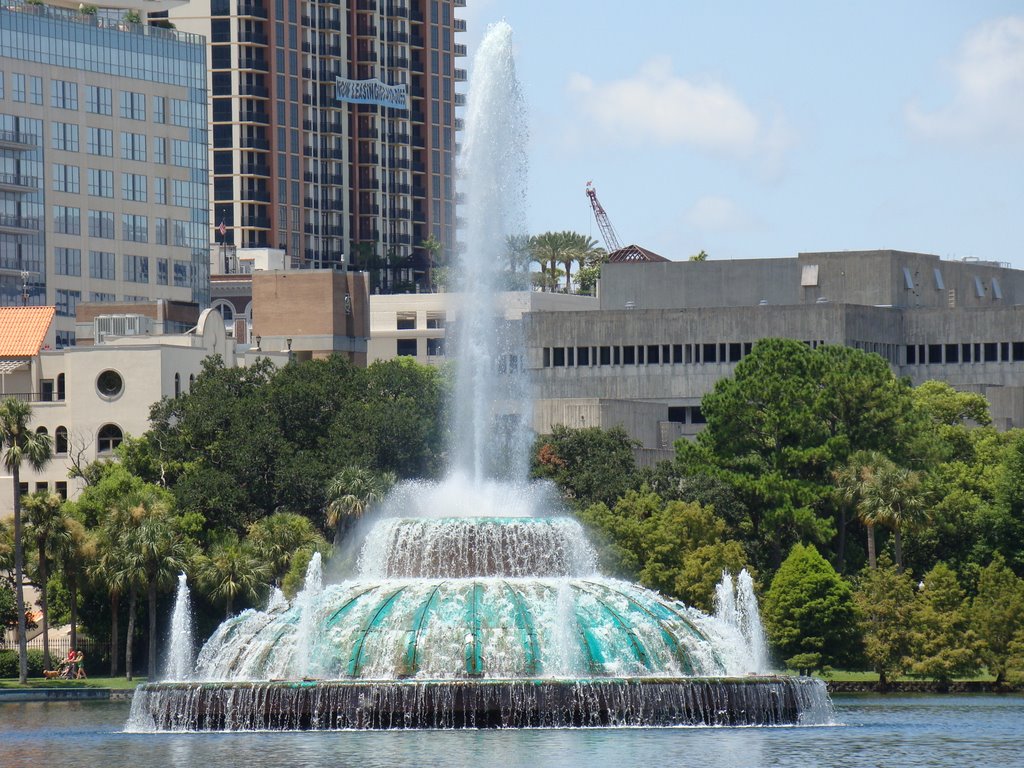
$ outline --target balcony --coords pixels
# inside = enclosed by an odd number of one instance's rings
[[[261,85],[253,83],[248,83],[244,81],[239,83],[239,95],[244,96],[267,99],[269,96],[269,90],[265,87]]]
[[[270,203],[270,194],[268,191],[256,189],[243,189],[240,196],[241,202],[259,202]]]
[[[239,43],[267,46],[268,42],[268,38],[263,32],[255,30],[250,30],[242,29],[239,33]]]
[[[465,19],[459,18],[453,18],[453,27],[455,32],[467,32],[467,23]]]
[[[363,189],[378,189],[380,186],[380,181],[376,178],[360,177],[358,181],[358,188]]]
[[[425,39],[421,34],[413,33],[410,37],[410,43],[411,47],[416,48],[425,48]]]
[[[15,192],[23,192],[36,191],[39,187],[40,179],[37,177],[11,173],[0,173],[0,190]]]
[[[269,124],[269,117],[268,112],[256,110],[241,110],[239,117],[240,122],[256,123],[261,124]]]
[[[239,68],[264,72],[269,72],[269,67],[267,61],[261,57],[247,56],[243,56],[239,58]]]
[[[462,93],[457,92],[453,94],[454,98],[454,105],[458,107],[459,106],[466,106],[466,95]]]
[[[239,143],[240,148],[245,149],[269,151],[269,142],[264,138],[248,136],[241,136]]]
[[[456,82],[466,82],[468,79],[467,70],[462,68],[454,68],[454,77]]]
[[[407,158],[391,158],[388,163],[391,168],[400,169],[409,169],[410,165],[410,160]]]
[[[270,170],[269,165],[262,163],[242,163],[239,169],[239,173],[242,175],[247,175],[269,177],[270,175]]]
[[[379,164],[380,158],[377,153],[360,152],[358,155],[358,162],[362,164]]]
[[[392,2],[387,2],[386,14],[390,16],[395,16],[407,18],[409,15],[409,10],[408,6],[400,3]]]
[[[270,229],[270,222],[269,217],[263,216],[248,216],[242,218],[240,226],[244,228],[266,229]]]
[[[409,40],[409,36],[407,32],[401,31],[388,31],[386,38],[389,43],[407,43]]]
[[[357,23],[356,30],[356,35],[362,37],[376,37],[378,33],[377,26],[371,23],[361,21]]]
[[[376,0],[356,0],[356,11],[377,11],[377,4]]]
[[[238,5],[238,16],[243,17],[245,16],[264,19],[268,18],[267,12],[263,3],[252,0],[239,0]]]
[[[465,57],[467,54],[467,47],[465,44],[455,43],[453,48],[454,48],[453,52],[455,57]]]
[[[393,143],[397,143],[406,144],[410,143],[410,134],[406,132],[393,132],[388,135],[388,140]]]
[[[41,219],[37,217],[26,217],[15,215],[0,215],[0,232],[17,235],[32,234],[36,233],[40,230],[41,224]]]
[[[0,148],[21,149],[33,149],[37,144],[37,138],[32,134],[8,130],[0,130]]]

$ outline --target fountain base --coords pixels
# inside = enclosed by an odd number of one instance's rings
[[[197,731],[579,727],[666,726],[766,726],[827,723],[833,714],[823,681],[803,677],[753,676],[742,678],[611,678],[580,680],[534,679],[508,680],[364,680],[201,683],[154,683],[140,686],[135,694],[128,731]]]

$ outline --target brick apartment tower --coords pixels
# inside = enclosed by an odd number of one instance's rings
[[[211,245],[284,248],[295,266],[389,269],[380,272],[383,289],[428,285],[427,253],[420,243],[433,236],[449,254],[455,246],[455,178],[456,132],[462,126],[454,111],[465,99],[455,86],[466,79],[465,70],[454,67],[466,48],[454,40],[466,23],[454,13],[466,0],[194,0],[168,12],[177,29],[205,35],[209,42],[211,209]],[[407,85],[408,109],[336,100],[336,78],[352,80],[378,79],[387,85]]]

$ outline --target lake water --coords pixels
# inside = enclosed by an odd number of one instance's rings
[[[548,766],[689,766],[732,768],[770,766],[899,766],[903,768],[922,766],[995,766],[1007,768],[1024,765],[1024,696],[922,696],[836,696],[834,700],[841,725],[810,728],[705,728],[499,731],[194,734],[123,734],[129,703],[41,703],[0,705],[0,767],[17,768],[40,765],[151,768],[174,766],[244,766],[248,768],[300,765],[331,766],[495,766],[541,768]]]

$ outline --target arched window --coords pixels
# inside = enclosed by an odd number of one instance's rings
[[[64,372],[57,375],[57,400],[61,401],[65,400],[65,383],[66,381]]]
[[[44,435],[48,435],[49,434],[47,428],[44,426],[39,426],[36,430],[36,434]]]
[[[54,448],[56,454],[66,454],[68,451],[68,432],[66,427],[62,426],[58,426],[55,430]]]
[[[111,452],[120,445],[123,440],[123,435],[122,431],[118,426],[111,424],[106,424],[100,428],[98,435],[98,452],[102,454]]]
[[[214,305],[214,308],[221,314],[226,325],[230,323],[234,318],[234,310],[233,305],[226,301],[221,301]]]
[[[180,395],[181,387],[180,374],[175,372],[174,377],[174,396],[177,397]]]
[[[192,390],[195,378],[195,374],[190,374],[189,379],[189,392],[193,391]]]

